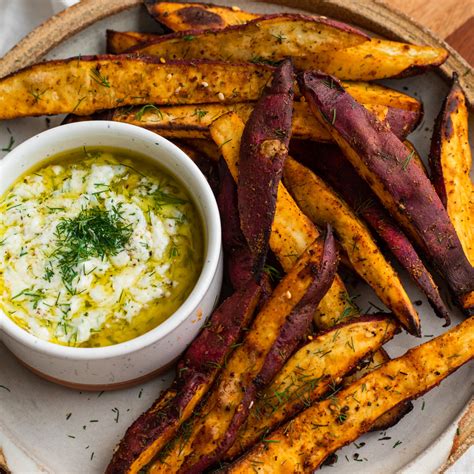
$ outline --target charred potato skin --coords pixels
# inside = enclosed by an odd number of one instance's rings
[[[452,87],[443,104],[435,123],[431,145],[430,158],[431,180],[448,214],[460,240],[465,254],[470,263],[474,266],[474,185],[471,180],[470,175],[472,159],[468,136],[468,113],[464,94],[459,84],[457,76],[454,73]],[[463,310],[469,315],[474,315],[474,290],[469,293],[463,295],[460,302]]]
[[[441,274],[445,278],[454,294],[460,299],[474,290],[474,269],[467,260],[458,237],[444,207],[429,180],[419,166],[409,159],[410,153],[402,142],[371,114],[347,94],[337,79],[331,78],[332,88],[327,85],[330,78],[325,74],[313,72],[305,72],[298,76],[300,86],[314,113],[324,122],[350,161],[401,224],[412,234]]]
[[[218,28],[223,28],[231,25],[238,24],[257,18],[259,15],[244,11],[236,7],[228,7],[216,5],[209,3],[189,3],[177,4],[174,2],[163,2],[155,0],[146,0],[145,4],[151,16],[157,21],[173,31],[195,30],[202,30]]]
[[[448,56],[446,49],[426,46],[420,46],[372,38],[371,41],[357,46],[340,50],[329,56],[320,64],[319,69],[343,79],[371,80],[392,77],[404,77],[422,73],[431,68],[439,66],[444,63]],[[175,32],[189,30],[200,30],[212,28],[220,29],[233,25],[243,24],[263,16],[243,11],[237,8],[217,7],[211,4],[192,3],[179,5],[167,2],[150,2],[149,12],[155,19]]]

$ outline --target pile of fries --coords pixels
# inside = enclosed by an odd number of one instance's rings
[[[437,119],[430,155],[430,175],[407,136],[419,125],[424,111],[420,100],[368,81],[418,74],[442,64],[448,56],[444,49],[375,39],[348,25],[323,17],[292,14],[261,15],[213,5],[146,1],[150,13],[170,34],[107,31],[108,54],[39,63],[0,80],[0,119],[68,113],[65,122],[102,118],[135,124],[170,138],[196,162],[215,190],[221,214],[228,281],[233,291],[212,314],[205,327],[181,357],[174,382],[127,431],[110,462],[107,473],[165,472],[199,473],[219,466],[229,472],[312,472],[333,452],[370,430],[389,428],[411,410],[411,400],[428,391],[474,356],[474,188],[470,178],[471,163],[465,97],[455,78]],[[390,261],[394,256],[425,295],[436,313],[449,326],[450,316],[430,270],[442,278],[467,319],[455,328],[391,361],[382,346],[402,329],[418,337],[421,333],[421,320]],[[340,260],[373,289],[391,312],[361,316],[337,271]],[[268,263],[275,260],[286,275],[278,281],[269,277]]]

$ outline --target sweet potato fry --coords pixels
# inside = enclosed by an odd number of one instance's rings
[[[230,112],[236,113],[243,122],[247,121],[255,105],[252,101],[233,104],[203,104],[197,105],[153,106],[149,104],[142,107],[127,108],[119,108],[106,114],[102,114],[101,118],[121,122],[129,123],[155,131],[164,136],[172,138],[206,138],[210,136],[209,125],[220,116]],[[301,139],[307,139],[320,142],[330,142],[334,140],[326,129],[313,115],[305,102],[294,102],[292,126],[292,136]],[[403,139],[416,128],[419,121],[419,112],[400,109],[374,104],[366,104],[365,107],[377,116],[381,121],[385,121],[399,138]],[[69,117],[68,122],[75,121]]]
[[[259,443],[226,471],[234,474],[251,472],[262,473],[314,472],[327,456],[369,430],[374,421],[387,411],[404,401],[416,398],[436,386],[451,373],[473,358],[474,354],[474,317],[469,319],[441,336],[410,350],[404,355],[387,363],[336,394],[329,399],[318,403],[307,409],[287,424],[267,435],[266,439],[274,442]]]
[[[348,25],[322,17],[293,14],[264,15],[241,25],[230,26],[224,29],[198,30],[190,30],[161,36],[149,43],[132,48],[128,52],[150,55],[168,60],[185,59],[219,59],[225,61],[250,61],[255,63],[274,64],[290,56],[296,68],[317,68],[325,61],[325,57],[340,49],[351,47],[369,40],[364,33]]]
[[[287,157],[291,130],[294,92],[293,87],[294,80],[293,67],[290,60],[285,60],[275,71],[271,85],[265,89],[255,106],[245,126],[241,140],[239,163],[238,196],[238,203],[241,226],[242,231],[247,241],[252,255],[255,274],[260,275],[267,255],[270,235],[275,211],[278,188],[282,175],[284,163]]]
[[[299,75],[300,86],[313,111],[326,126],[349,160],[391,212],[419,244],[448,284],[455,295],[460,300],[474,290],[474,270],[464,254],[461,244],[447,213],[429,180],[417,164],[412,162],[410,152],[402,142],[369,112],[345,92],[338,80],[332,79],[332,88],[329,76],[315,72],[307,72]]]
[[[187,3],[165,2],[154,0],[146,0],[145,3],[150,14],[153,18],[173,31],[198,30],[203,30],[211,28],[223,28],[227,26],[241,24],[258,17],[260,15],[243,11],[236,7],[228,7],[202,3]]]
[[[228,359],[218,383],[214,388],[200,411],[201,415],[195,419],[187,440],[180,447],[180,452],[173,452],[150,471],[155,472],[165,471],[202,472],[208,467],[218,461],[233,443],[239,427],[243,424],[255,400],[257,391],[268,384],[290,356],[298,344],[307,335],[316,306],[331,284],[335,274],[337,265],[337,254],[330,228],[328,228],[322,258],[318,257],[319,251],[315,250],[321,243],[311,246],[303,255],[276,288],[263,308],[256,317],[241,346],[237,347]]]
[[[247,421],[240,429],[234,444],[225,455],[225,459],[232,459],[256,443],[269,431],[309,406],[339,384],[342,377],[356,367],[360,360],[371,355],[386,342],[391,339],[398,330],[398,326],[391,315],[370,315],[342,323],[316,336],[291,357],[269,386],[260,393],[256,402],[252,407]]]
[[[436,314],[440,317],[445,319],[447,326],[450,321],[449,313],[440,295],[436,284],[409,239],[382,206],[377,198],[342,153],[339,148],[335,146],[301,142],[292,142],[291,152],[317,173],[336,190],[358,215],[362,217],[379,236],[418,286],[426,295]]]
[[[158,400],[129,427],[115,452],[106,472],[110,474],[136,474],[173,438],[179,428],[191,415],[215,379],[229,352],[239,340],[242,330],[251,320],[261,292],[260,288],[251,278],[245,286],[223,302],[210,318],[207,325],[185,352],[178,365],[176,378],[171,388],[164,391]]]
[[[106,50],[107,54],[121,54],[134,47],[142,43],[152,41],[158,37],[159,35],[148,33],[143,33],[131,31],[121,32],[107,29],[106,32]]]
[[[286,162],[284,173],[284,183],[300,208],[313,222],[320,226],[331,224],[354,269],[373,289],[382,302],[391,310],[407,331],[417,336],[421,335],[419,317],[403,287],[396,272],[383,255],[364,223],[358,218],[347,204],[319,177],[303,165],[290,158]]]
[[[290,270],[298,258],[315,240],[319,236],[319,232],[309,219],[302,213],[281,182],[278,191],[275,214],[270,237],[270,246],[286,273]],[[238,181],[238,165],[241,139],[244,128],[244,124],[236,114],[231,113],[218,118],[211,126],[211,135],[221,152],[235,181]],[[336,276],[333,284],[316,311],[315,318],[321,324],[333,325],[335,321],[340,321],[341,315],[350,316],[352,312],[352,306],[348,305],[349,298],[341,278]]]
[[[381,39],[371,38],[371,42],[365,42],[359,45],[338,51],[331,55],[327,55],[318,69],[342,79],[373,80],[394,77],[402,77],[424,72],[426,69],[440,65],[447,59],[448,53],[445,49],[428,46],[420,46]],[[194,29],[223,28],[227,26],[242,24],[259,17],[259,15],[240,10],[203,4],[179,4],[167,2],[150,2],[154,5],[149,7],[149,11],[155,19],[175,32]]]
[[[464,95],[455,75],[451,89],[438,116],[432,140],[430,158],[430,165],[432,173],[432,181],[441,200],[457,233],[465,254],[471,264],[474,265],[474,186],[470,177],[472,158],[468,138],[468,113]],[[474,291],[463,297],[462,305],[464,309],[474,311]]]
[[[224,63],[209,61],[161,63],[157,58],[140,57],[125,55],[103,55],[59,60],[40,63],[15,73],[0,80],[0,119],[8,119],[17,117],[71,113],[86,115],[102,109],[109,109],[124,105],[165,104],[233,103],[250,100],[257,100],[261,91],[273,72],[273,68],[261,65]]]

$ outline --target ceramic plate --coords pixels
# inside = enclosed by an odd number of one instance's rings
[[[89,393],[70,390],[39,379],[22,367],[0,343],[0,445],[12,473],[39,472],[64,473],[99,473],[104,471],[114,447],[132,421],[147,408],[172,379],[172,372],[141,386],[122,391],[102,393]],[[332,466],[324,466],[321,472],[352,473],[435,472],[448,457],[456,427],[456,421],[472,395],[472,365],[463,367],[435,389],[415,402],[414,410],[393,428],[383,432],[370,433],[338,452],[338,462]],[[49,54],[48,58],[63,58],[76,55],[105,52],[105,29],[155,31],[156,25],[141,7],[121,13],[97,23],[63,43]],[[403,80],[381,81],[385,84],[421,99],[425,108],[425,119],[410,138],[423,157],[427,157],[433,122],[448,87],[436,73],[429,73],[421,76]],[[404,278],[405,286],[412,300],[416,302],[422,320],[423,336],[420,340],[405,334],[398,335],[386,347],[391,356],[398,356],[409,348],[443,332],[442,321],[435,316],[424,298],[411,281]],[[0,149],[9,144],[11,134],[17,144],[46,128],[57,126],[63,117],[14,120],[0,123]],[[359,284],[351,290],[362,310],[374,311],[383,306],[367,286]],[[231,2],[254,12],[296,11],[288,8],[253,2]],[[452,309],[453,325],[463,319],[458,310]],[[472,135],[474,126],[471,120],[470,129]]]

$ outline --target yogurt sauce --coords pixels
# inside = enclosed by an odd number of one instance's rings
[[[41,339],[64,345],[84,347],[106,346],[129,340],[154,328],[170,316],[188,296],[199,276],[202,267],[203,231],[199,214],[182,184],[144,158],[123,150],[104,148],[72,150],[55,157],[39,168],[21,177],[5,194],[0,203],[0,308],[17,324]]]

